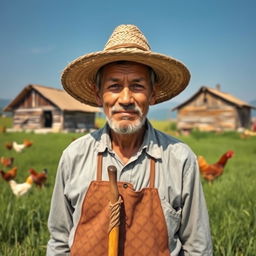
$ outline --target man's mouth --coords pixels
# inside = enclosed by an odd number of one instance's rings
[[[134,114],[138,115],[139,114],[138,111],[128,111],[124,110],[126,111],[112,111],[112,115],[116,114],[131,115],[136,115]]]

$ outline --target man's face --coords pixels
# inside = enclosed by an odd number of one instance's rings
[[[98,104],[102,105],[111,129],[118,133],[125,134],[133,133],[139,130],[144,124],[149,107],[149,105],[154,103],[155,99],[154,95],[154,91],[151,84],[149,70],[145,65],[135,63],[118,64],[109,64],[104,67],[102,71],[101,83],[101,87],[97,95]]]

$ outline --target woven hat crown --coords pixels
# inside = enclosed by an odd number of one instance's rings
[[[115,29],[106,44],[104,48],[104,50],[113,50],[121,48],[136,48],[145,51],[149,51],[150,47],[146,38],[137,26],[128,24],[129,25],[121,25],[115,28]]]

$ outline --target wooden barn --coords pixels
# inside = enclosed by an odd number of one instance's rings
[[[4,111],[13,113],[13,130],[36,130],[43,129],[51,131],[83,131],[95,128],[95,115],[97,111],[98,113],[100,109],[83,104],[76,100],[63,90],[32,84],[25,87],[4,109]]]
[[[204,86],[199,89],[193,96],[181,104],[172,109],[177,111],[177,128],[182,131],[189,132],[193,129],[198,129],[202,131],[227,131],[236,130],[239,128],[250,128],[251,122],[251,109],[255,109],[255,107],[227,93],[220,91],[220,87],[221,86],[217,85],[216,89],[211,88]]]

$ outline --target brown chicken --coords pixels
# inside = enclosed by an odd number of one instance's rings
[[[47,180],[47,175],[48,177],[47,170],[48,169],[44,169],[43,172],[39,173],[33,169],[31,169],[33,168],[29,169],[29,172],[32,178],[35,185],[40,187],[40,188],[44,185]]]
[[[25,146],[26,147],[31,147],[33,143],[27,139],[24,139],[23,143]]]
[[[14,147],[13,146],[12,142],[6,142],[5,144],[5,148],[9,150],[10,150]]]
[[[1,158],[0,156],[0,162],[3,166],[7,167],[11,167],[13,163],[14,159],[13,157],[6,157],[2,156]]]
[[[200,172],[203,178],[208,181],[210,182],[217,178],[218,177],[223,174],[224,170],[224,168],[228,160],[229,159],[233,157],[234,153],[232,150],[230,150],[223,154],[217,162],[213,164],[208,164],[203,156],[198,156],[198,161]]]
[[[2,170],[0,170],[1,175],[4,180],[9,181],[15,178],[17,174],[17,167],[13,167],[13,168],[5,172]]]

